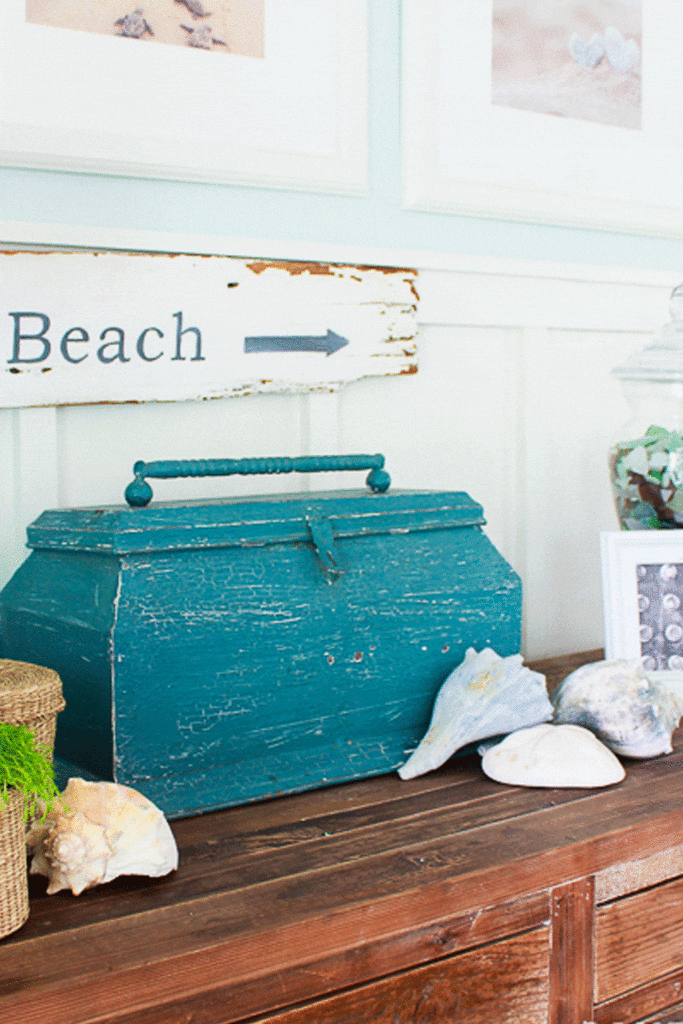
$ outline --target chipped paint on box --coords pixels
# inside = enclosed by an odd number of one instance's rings
[[[0,656],[52,666],[61,674],[67,705],[58,722],[56,753],[83,772],[133,785],[174,817],[394,770],[425,734],[436,692],[469,647],[491,646],[504,656],[520,650],[521,581],[482,532],[482,508],[461,492],[386,492],[339,491],[185,504],[152,503],[148,508],[46,511],[28,531],[32,553],[0,594]],[[341,572],[332,579],[319,556],[308,525],[311,516],[329,523]]]

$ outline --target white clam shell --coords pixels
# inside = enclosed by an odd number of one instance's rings
[[[683,713],[683,699],[661,683],[648,679],[639,660],[617,659],[586,664],[568,675],[553,695],[554,719],[556,723],[572,723],[589,729],[605,744],[618,754],[635,758],[647,758],[672,752],[671,737]]]
[[[397,772],[402,779],[409,779],[437,768],[459,749],[472,742],[549,720],[552,716],[552,706],[548,698],[544,676],[523,666],[523,660],[520,654],[502,658],[488,647],[478,653],[470,647],[463,662],[447,677],[436,697],[429,729],[419,745]]]
[[[60,798],[55,801],[44,822],[35,824],[27,836],[28,850],[34,854],[30,869],[31,873],[45,875],[49,878],[48,894],[69,888],[75,895],[92,886],[108,882],[123,874],[137,874],[155,877],[164,875],[178,867],[178,852],[174,836],[162,812],[149,800],[132,788],[109,782],[94,783],[75,778],[70,779]]]
[[[488,748],[482,756],[482,768],[487,776],[502,783],[531,787],[558,788],[596,788],[618,783],[625,777],[624,768],[613,753],[588,730],[576,725],[554,725],[545,723],[514,732],[499,743]]]

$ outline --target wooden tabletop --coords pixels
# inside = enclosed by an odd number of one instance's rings
[[[598,790],[525,789],[501,785],[484,777],[477,757],[455,759],[436,772],[405,782],[392,774],[172,822],[181,857],[178,871],[162,879],[122,878],[74,897],[68,892],[46,897],[44,878],[31,879],[31,914],[25,927],[0,942],[0,1019],[15,1024],[79,1024],[103,1019],[121,1024],[212,1024],[246,1017],[434,957],[435,944],[442,952],[501,933],[509,914],[533,927],[548,911],[538,891],[683,843],[683,741],[677,735],[674,754],[642,762],[626,762],[627,778],[617,786]],[[601,656],[601,651],[535,663],[547,675],[550,690],[575,666]]]

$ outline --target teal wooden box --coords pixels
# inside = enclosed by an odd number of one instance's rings
[[[29,556],[0,594],[0,656],[47,665],[61,674],[67,706],[58,721],[56,752],[73,774],[114,780],[136,787],[173,818],[394,770],[425,733],[436,691],[469,648],[491,646],[502,655],[519,652],[522,590],[519,579],[484,534],[482,507],[462,492],[341,490],[192,502],[45,511],[28,529]],[[179,475],[153,469],[177,464],[143,465],[127,495],[148,487],[143,475]],[[313,468],[349,468],[336,459]],[[372,474],[389,479],[377,465]]]

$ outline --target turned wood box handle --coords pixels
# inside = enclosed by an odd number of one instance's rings
[[[384,469],[384,456],[380,454],[369,455],[310,456],[287,458],[228,459],[222,460],[137,461],[133,468],[135,478],[125,489],[125,500],[131,507],[145,507],[153,497],[153,492],[146,478],[171,478],[286,473],[295,471],[304,473],[349,470],[371,470],[366,479],[367,486],[375,493],[381,493],[389,488],[391,480],[389,475]]]

